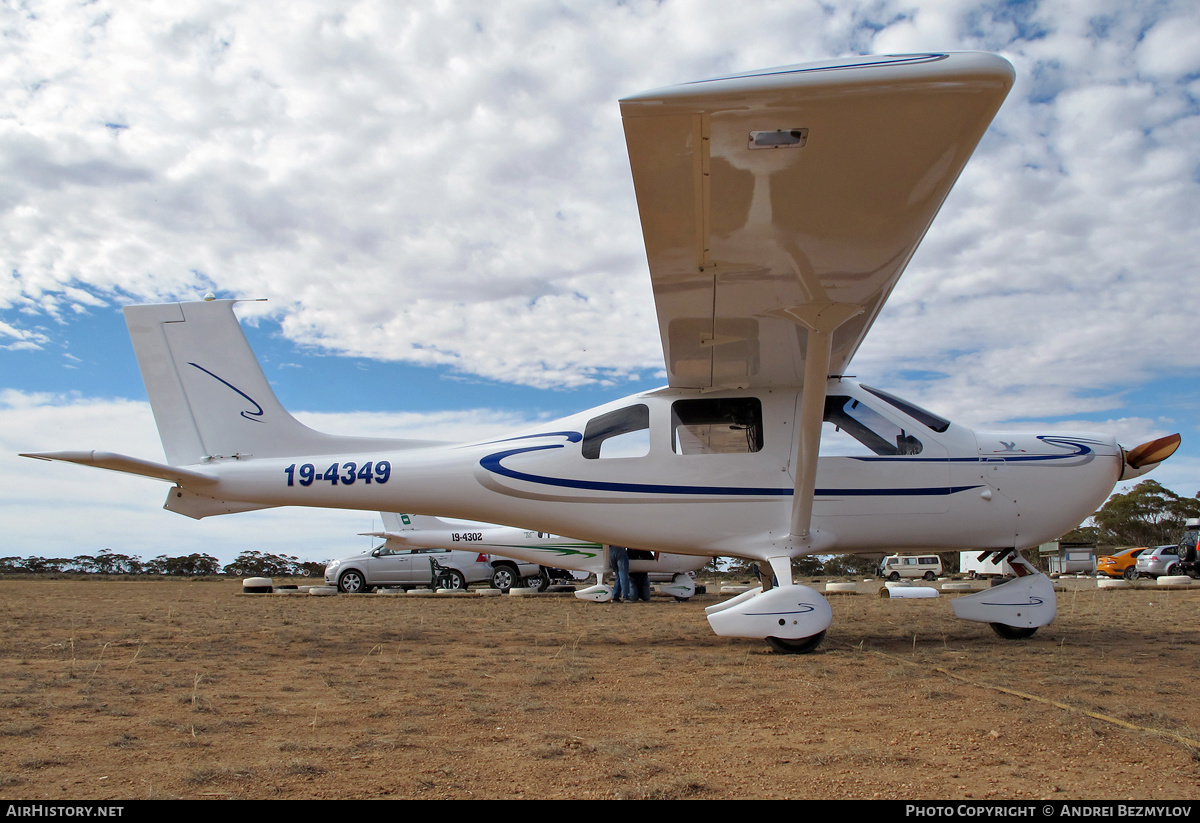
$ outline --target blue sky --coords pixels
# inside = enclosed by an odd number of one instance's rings
[[[1176,430],[1185,436],[1181,452],[1151,476],[1183,495],[1200,490],[1200,351],[1194,343],[1200,292],[1200,14],[1194,3],[1063,0],[1056,2],[763,2],[752,15],[724,2],[450,2],[442,4],[181,2],[153,7],[34,1],[0,10],[4,93],[0,98],[0,403],[0,515],[9,554],[76,555],[107,547],[148,556],[206,551],[228,561],[245,547],[323,559],[361,548],[373,519],[366,513],[281,510],[194,521],[161,511],[166,484],[15,458],[18,451],[98,447],[155,459],[162,457],[119,309],[126,303],[222,296],[269,299],[242,312],[248,334],[283,402],[311,425],[335,432],[466,438],[579,410],[661,383],[661,354],[616,100],[636,91],[735,71],[856,54],[980,48],[1004,54],[1017,69],[1015,86],[853,364],[856,375],[974,427],[1045,426],[1114,432],[1129,446]]]

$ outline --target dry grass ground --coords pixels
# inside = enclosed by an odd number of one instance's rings
[[[0,581],[0,610],[7,628],[0,645],[0,796],[15,799],[258,798],[1101,798],[1200,799],[1196,751],[1170,735],[1200,740],[1195,681],[1200,662],[1199,591],[1098,591],[1093,585],[1059,595],[1060,619],[1028,641],[999,641],[986,626],[955,621],[946,600],[886,600],[867,595],[831,597],[835,620],[825,645],[813,656],[777,656],[761,642],[713,637],[701,611],[716,598],[602,606],[567,597],[435,599],[374,596],[305,597],[241,596],[238,582],[32,581]],[[999,686],[1033,695],[1033,700],[997,690]],[[1109,715],[1133,728],[1087,714]]]

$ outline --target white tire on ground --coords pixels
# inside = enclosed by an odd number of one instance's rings
[[[969,591],[973,589],[973,587],[969,582],[961,581],[951,581],[943,584],[941,587],[943,591]]]
[[[1185,585],[1191,585],[1193,581],[1188,575],[1164,575],[1157,578],[1157,585],[1162,586]]]
[[[852,582],[831,582],[825,584],[825,591],[828,593],[855,593],[857,590],[857,585]]]
[[[896,599],[922,599],[939,597],[940,593],[936,588],[930,587],[913,586],[909,587],[896,586],[894,587],[884,587],[879,590],[880,597]]]
[[[333,586],[313,586],[309,588],[308,593],[311,596],[332,596],[337,594],[338,592],[337,588]]]
[[[1097,578],[1097,588],[1132,588],[1132,582],[1123,579]]]
[[[244,579],[242,583],[243,593],[269,593],[273,591],[273,582],[272,578],[264,577],[253,577]]]

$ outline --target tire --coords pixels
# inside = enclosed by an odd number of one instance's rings
[[[521,580],[515,567],[508,565],[495,566],[491,579],[491,587],[506,593],[512,588],[520,584]]]
[[[1037,631],[1038,627],[1016,627],[1005,624],[993,622],[989,624],[992,629],[999,637],[1010,640],[1026,639],[1032,636]]]
[[[524,584],[526,588],[536,588],[538,592],[543,592],[548,589],[550,582],[548,573],[543,569],[538,576],[525,577]]]
[[[1180,567],[1178,563],[1176,563],[1169,566],[1166,571],[1166,576],[1176,576],[1180,574]]]
[[[810,637],[795,639],[787,639],[775,637],[766,638],[767,642],[775,652],[783,654],[805,654],[813,652],[824,639],[827,632],[823,631]]]
[[[927,581],[932,581],[936,579],[936,575],[931,571],[927,571],[923,576],[923,579]]]
[[[1138,575],[1135,567],[1131,566],[1125,569],[1123,573],[1123,577],[1125,580],[1132,581],[1137,579]]]
[[[465,576],[461,572],[451,569],[443,572],[438,579],[438,587],[444,589],[455,591],[464,591],[467,587]]]
[[[340,592],[351,594],[363,593],[369,590],[365,583],[365,577],[361,572],[355,569],[350,569],[343,572],[338,578],[337,587]]]
[[[900,573],[893,571],[888,575],[888,579],[892,581],[900,581]]]

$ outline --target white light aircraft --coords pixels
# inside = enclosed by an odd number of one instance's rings
[[[172,481],[165,508],[194,517],[290,505],[412,512],[514,525],[606,543],[688,554],[747,557],[770,564],[781,585],[708,608],[708,621],[718,635],[767,639],[776,650],[803,653],[819,645],[832,618],[824,596],[792,581],[790,559],[811,554],[969,548],[1006,558],[1024,574],[1007,584],[953,601],[958,617],[990,623],[1005,636],[1026,636],[1055,617],[1052,583],[1023,559],[1019,551],[1057,537],[1097,509],[1118,481],[1144,473],[1175,451],[1178,434],[1127,451],[1102,434],[973,431],[842,375],[1014,81],[1011,64],[987,53],[932,53],[858,58],[756,71],[642,93],[620,101],[670,385],[491,441],[460,444],[331,436],[303,427],[281,407],[246,341],[229,300],[126,307],[126,318],[165,450],[166,464],[101,451],[30,454]],[[819,456],[823,429],[855,448]]]
[[[603,577],[608,570],[608,546],[597,542],[564,537],[545,532],[481,523],[454,524],[433,516],[380,512],[386,530],[366,533],[409,548],[420,547],[479,551],[541,566],[595,574],[598,583],[575,593],[578,598],[597,602],[609,602],[613,595],[612,586],[604,583]],[[652,580],[661,579],[659,590],[682,601],[695,595],[695,584],[689,573],[701,568],[707,561],[707,557],[654,552],[653,559],[629,559],[630,573],[650,573]],[[516,568],[495,564],[494,581],[501,580],[495,587],[505,589],[521,583]]]

